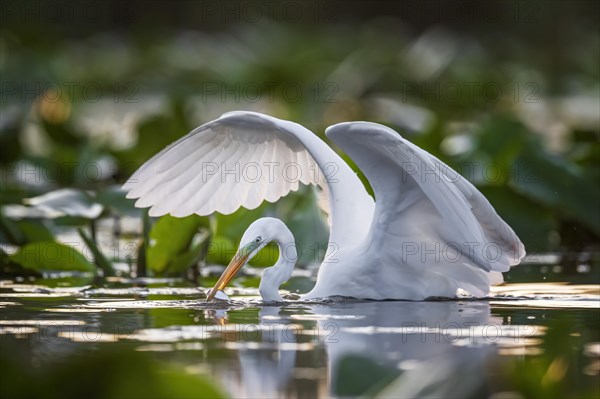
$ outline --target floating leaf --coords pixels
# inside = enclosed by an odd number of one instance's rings
[[[49,241],[42,242],[31,243],[22,247],[14,254],[10,256],[10,259],[26,268],[37,271],[48,270],[80,271],[87,272],[94,272],[95,266],[90,262],[79,252],[71,247],[61,243]]]
[[[8,254],[6,254],[0,247],[0,275],[5,274],[12,274],[21,276],[30,274],[32,275],[39,276],[39,273],[32,270],[28,270],[24,268],[19,264],[13,261]]]
[[[97,203],[88,195],[80,190],[70,189],[60,189],[42,195],[24,200],[25,203],[44,212],[48,218],[54,218],[66,216],[80,217],[90,219],[94,219],[98,218],[104,209],[102,205]]]
[[[54,213],[50,215],[45,211],[41,209],[35,207],[31,207],[18,204],[7,204],[2,207],[3,215],[8,219],[14,220],[29,219],[50,219],[59,216]]]

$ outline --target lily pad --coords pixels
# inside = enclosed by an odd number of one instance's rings
[[[79,252],[71,247],[61,243],[50,241],[43,241],[29,244],[22,247],[14,254],[9,257],[11,261],[15,262],[26,268],[37,271],[48,270],[75,271],[93,272],[96,267]]]
[[[82,191],[73,189],[60,189],[42,195],[24,200],[24,203],[45,213],[46,218],[56,218],[66,216],[80,217],[88,219],[95,219],[99,217],[105,207],[96,202],[88,195]]]

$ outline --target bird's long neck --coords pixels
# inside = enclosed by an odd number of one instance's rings
[[[287,228],[278,235],[274,240],[279,248],[279,257],[276,263],[272,267],[265,269],[259,287],[259,291],[264,301],[281,301],[283,300],[278,291],[279,287],[291,277],[293,269],[297,260],[297,252],[293,235]]]
[[[359,243],[364,239],[369,230],[375,206],[374,200],[368,193],[360,179],[347,163],[328,145],[318,136],[302,126],[291,121],[279,121],[296,133],[319,167],[319,178],[320,184],[326,184],[329,198],[330,232],[329,242],[337,245]]]

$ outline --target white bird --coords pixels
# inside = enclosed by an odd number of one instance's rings
[[[298,188],[300,183],[317,185],[323,190],[319,206],[328,213],[330,229],[328,250],[318,272],[316,285],[303,299],[342,296],[377,300],[390,299],[423,300],[429,297],[455,297],[459,288],[477,297],[488,295],[491,282],[501,280],[501,273],[520,262],[525,253],[523,245],[515,233],[497,214],[485,197],[469,182],[440,160],[403,138],[391,128],[371,122],[351,122],[337,124],[326,129],[326,135],[350,156],[370,182],[376,201],[371,197],[356,174],[338,154],[316,135],[301,125],[254,112],[236,111],[200,126],[147,161],[124,185],[128,198],[137,198],[136,207],[150,207],[149,216],[171,215],[181,217],[193,214],[208,215],[214,212],[229,214],[242,207],[253,210],[264,201],[274,202]],[[279,244],[280,254],[277,264],[264,270],[259,289],[264,301],[282,301],[278,287],[289,279],[297,258],[293,235],[281,220],[273,218],[261,218],[250,225],[242,237],[238,251],[206,299],[211,299],[230,282],[240,268],[270,242]]]

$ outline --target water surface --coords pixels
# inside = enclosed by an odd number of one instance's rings
[[[343,298],[312,302],[290,300],[277,304],[264,304],[252,288],[230,290],[231,300],[206,303],[203,299],[206,289],[191,286],[179,280],[124,280],[99,288],[68,281],[52,285],[45,281],[15,282],[3,281],[0,288],[0,336],[4,362],[18,362],[24,370],[36,370],[41,374],[67,367],[77,361],[93,360],[107,353],[141,353],[161,367],[173,367],[183,374],[203,377],[227,396],[255,398],[272,397],[316,397],[374,395],[381,397],[501,397],[510,393],[514,397],[528,397],[532,388],[560,397],[563,392],[596,394],[599,382],[600,360],[599,318],[600,290],[598,285],[578,285],[557,283],[511,284],[495,288],[491,297],[480,301],[469,298],[420,302],[400,301],[361,301]]]

